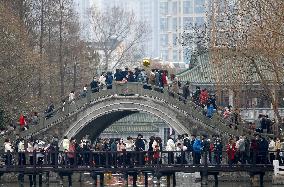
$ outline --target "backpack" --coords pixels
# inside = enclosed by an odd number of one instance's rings
[[[193,146],[193,151],[196,153],[200,153],[201,151],[201,140],[198,140],[198,139],[194,141]]]

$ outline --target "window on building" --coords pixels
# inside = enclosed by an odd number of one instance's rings
[[[191,17],[185,17],[184,16],[183,21],[184,28],[188,28],[186,27],[190,28],[192,26],[193,22],[193,18]]]
[[[183,4],[183,13],[186,14],[192,14],[193,12],[193,5],[191,1],[184,1]]]
[[[174,62],[178,62],[179,61],[178,56],[178,52],[179,51],[175,50],[173,52],[173,60]]]
[[[160,14],[165,15],[169,14],[168,13],[168,3],[166,2],[161,2],[160,5]]]
[[[177,30],[178,25],[177,24],[177,19],[175,16],[172,20],[172,29],[173,31]]]
[[[196,14],[200,14],[205,13],[205,0],[195,0],[195,12]]]
[[[172,2],[172,14],[175,15],[177,14],[178,5],[176,1],[174,2]]]
[[[168,25],[167,18],[161,18],[160,21],[160,30],[163,31],[167,31],[168,29]]]
[[[191,56],[191,51],[189,47],[185,47],[183,51],[183,58],[185,63],[188,64],[190,60]]]
[[[195,24],[196,26],[200,26],[204,25],[205,22],[204,17],[196,17]]]
[[[168,35],[166,34],[161,34],[160,37],[160,42],[161,46],[165,47],[168,46]]]
[[[161,56],[163,60],[168,60],[168,51],[166,50],[162,50],[161,52]]]
[[[173,46],[177,46],[178,38],[177,39],[177,34],[173,34],[172,37],[173,35]]]

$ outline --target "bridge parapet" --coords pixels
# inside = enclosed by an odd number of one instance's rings
[[[234,135],[251,134],[252,132],[248,129],[238,126],[237,131],[232,128],[228,127],[228,122],[217,115],[214,115],[211,119],[207,117],[203,114],[203,109],[190,100],[184,100],[181,96],[166,89],[162,89],[151,85],[143,85],[139,83],[118,83],[112,85],[112,89],[100,90],[94,93],[89,89],[85,96],[81,96],[70,102],[66,102],[66,104],[61,106],[51,113],[52,117],[45,119],[45,116],[41,117],[38,125],[33,127],[26,131],[21,132],[21,136],[27,138],[36,134],[43,132],[55,124],[58,124],[67,118],[76,115],[80,111],[84,109],[108,98],[113,98],[123,96],[131,97],[136,98],[141,97],[146,98],[150,98],[154,100],[165,104],[169,107],[175,108],[177,110],[182,114],[187,116],[208,128],[213,129],[223,135]]]

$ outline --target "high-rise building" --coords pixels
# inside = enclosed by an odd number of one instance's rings
[[[144,45],[145,49],[145,53],[147,57],[149,57],[154,58],[159,57],[159,11],[159,0],[140,0],[140,20],[145,22],[148,27],[149,27],[150,33],[150,38]]]
[[[181,36],[184,31],[189,32],[189,25],[201,25],[205,23],[206,11],[206,0],[160,0],[159,3],[159,48],[160,56],[164,61],[175,62],[183,62],[188,63],[190,54],[192,50],[190,46],[183,46],[178,43],[177,39]]]
[[[143,44],[142,45],[144,49],[145,55],[152,58],[159,57],[159,23],[159,0],[94,0],[94,3],[96,7],[102,11],[107,9],[108,7],[112,7],[116,6],[128,11],[132,11],[134,12],[137,19],[139,21],[145,22],[145,26],[149,27],[150,33],[149,39]]]

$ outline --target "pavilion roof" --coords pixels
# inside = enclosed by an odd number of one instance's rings
[[[196,65],[192,68],[177,74],[177,77],[182,81],[188,81],[193,84],[208,84],[213,85],[218,83],[221,84],[259,84],[261,80],[259,76],[256,72],[256,67],[250,62],[238,59],[237,57],[227,60],[226,56],[221,57],[224,61],[223,60],[222,64],[217,62],[214,63],[209,61],[210,55],[207,51],[206,53],[195,55],[193,55],[191,61]],[[257,66],[261,73],[268,82],[276,82],[276,76],[272,63],[268,63],[260,58],[256,62]],[[280,79],[283,83],[283,70],[280,75]],[[231,54],[226,53],[227,56]]]

